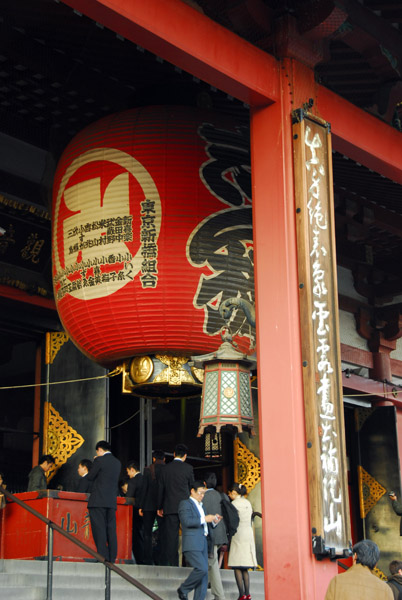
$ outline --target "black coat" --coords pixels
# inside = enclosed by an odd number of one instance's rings
[[[165,467],[165,462],[156,462],[144,469],[143,478],[143,483],[141,496],[139,500],[139,508],[140,508],[146,511],[156,511],[158,508],[158,483],[160,479],[161,472]]]
[[[158,509],[163,508],[164,514],[178,514],[179,503],[189,497],[192,484],[194,483],[194,475],[192,466],[181,460],[175,459],[169,463],[161,470],[158,488]]]
[[[83,477],[79,477],[79,479],[76,488],[76,492],[81,493],[91,493],[92,483],[89,479],[88,481],[88,477],[87,475]]]
[[[137,473],[134,477],[129,479],[126,497],[135,498],[134,507],[139,508],[140,506],[140,499],[142,495],[143,480],[143,476],[141,473]]]
[[[88,503],[88,508],[94,507],[113,508],[117,508],[118,485],[121,469],[121,462],[109,452],[101,456],[96,457],[90,470],[86,477],[88,481],[92,482],[92,488]]]

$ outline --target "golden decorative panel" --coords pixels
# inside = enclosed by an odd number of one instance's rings
[[[374,408],[359,408],[355,409],[355,429],[356,431],[360,431],[366,421],[372,414],[376,409],[376,407],[372,407]]]
[[[234,440],[234,462],[235,478],[237,482],[245,486],[248,493],[261,481],[260,459],[254,454],[237,438]]]
[[[52,478],[60,467],[67,462],[68,458],[70,458],[84,442],[84,438],[74,430],[52,405],[49,401],[44,404],[44,442],[43,453],[52,455],[55,459],[55,464],[47,474],[48,482]]]
[[[360,515],[362,519],[365,518],[369,511],[375,506],[382,496],[386,493],[386,489],[367,472],[362,466],[358,465],[358,483],[359,489],[360,511]]]
[[[191,371],[193,375],[196,379],[202,383],[204,380],[204,369],[197,368],[193,366],[192,368],[191,366]]]
[[[64,332],[46,332],[46,364],[52,364],[57,354],[62,346],[69,340],[69,336]]]
[[[154,383],[167,383],[170,385],[180,385],[183,383],[195,383],[194,378],[186,371],[181,367],[189,361],[188,357],[167,355],[155,355],[158,360],[159,360],[168,367],[165,369],[154,378]]]

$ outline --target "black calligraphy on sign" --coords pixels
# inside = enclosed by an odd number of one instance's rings
[[[204,330],[207,335],[217,335],[224,324],[223,320],[219,312],[219,308],[222,302],[229,298],[242,298],[254,304],[254,268],[252,228],[252,211],[251,206],[241,208],[225,210],[214,214],[208,219],[191,235],[189,246],[189,259],[194,265],[199,267],[207,265],[212,272],[210,276],[201,275],[197,292],[194,298],[194,304],[196,308],[203,308],[205,312]],[[250,337],[254,342],[254,333],[241,310],[234,310],[230,324],[233,333]]]
[[[219,129],[210,124],[203,124],[198,131],[199,135],[207,142],[206,153],[211,158],[200,167],[200,176],[204,183],[211,193],[223,202],[232,206],[242,206],[246,198],[251,201],[251,165],[249,142],[249,132],[247,128],[243,127],[238,128],[234,131]]]

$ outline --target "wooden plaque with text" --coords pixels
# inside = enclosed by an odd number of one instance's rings
[[[338,315],[337,288],[331,147],[331,137],[328,124],[301,111],[297,111],[293,131],[296,213],[303,373],[311,525],[314,554],[319,555],[342,555],[349,550],[351,540],[346,469],[346,461]]]

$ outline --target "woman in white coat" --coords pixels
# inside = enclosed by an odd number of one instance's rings
[[[239,592],[239,600],[251,600],[249,585],[249,576],[248,569],[256,567],[257,565],[254,534],[252,526],[252,515],[253,511],[251,503],[245,497],[247,490],[243,484],[234,483],[228,490],[229,497],[238,511],[240,520],[238,528],[231,540],[228,559],[228,566],[234,569],[235,577]]]

